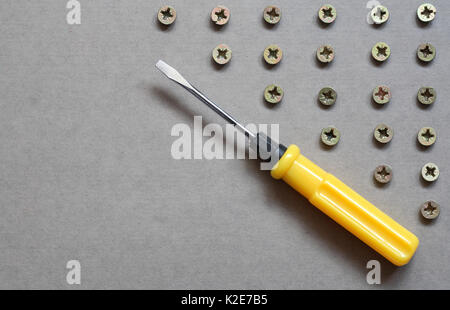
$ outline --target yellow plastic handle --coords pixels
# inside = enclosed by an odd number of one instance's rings
[[[417,237],[362,197],[342,182],[316,165],[301,154],[297,146],[291,145],[271,171],[271,175],[276,179],[282,179],[297,191],[307,198],[311,203],[395,265],[400,266],[407,264],[414,254],[419,242]]]

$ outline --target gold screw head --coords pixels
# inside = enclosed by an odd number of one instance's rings
[[[385,124],[378,124],[374,130],[374,133],[373,133],[375,140],[383,144],[389,143],[392,139],[394,134],[393,129],[389,126]]]
[[[421,174],[424,180],[428,182],[433,182],[437,180],[439,176],[439,169],[437,165],[433,163],[428,163],[424,165],[421,170]]]
[[[437,136],[436,131],[431,127],[424,127],[420,129],[418,133],[418,142],[423,146],[428,147],[432,145],[436,142]]]
[[[227,8],[223,6],[218,6],[213,9],[211,13],[211,21],[215,24],[221,26],[227,24],[230,18],[230,10]]]
[[[376,61],[382,62],[388,59],[390,55],[391,51],[389,46],[384,42],[377,42],[373,47],[371,52],[373,57]]]
[[[335,103],[337,98],[337,94],[335,90],[333,88],[329,87],[325,87],[320,90],[318,95],[318,99],[320,103],[326,106],[330,106],[334,104]]]
[[[436,91],[431,87],[422,87],[418,90],[417,97],[418,101],[422,104],[427,105],[429,105],[435,102],[436,98]]]
[[[420,208],[420,212],[423,217],[428,220],[432,220],[437,218],[439,216],[440,212],[440,206],[434,201],[430,201],[432,200],[424,202]]]
[[[263,17],[266,22],[273,25],[278,23],[281,19],[281,9],[275,6],[271,5],[271,6],[266,7],[263,12]]]
[[[420,5],[417,10],[417,16],[420,21],[426,23],[431,22],[435,17],[437,11],[433,4],[427,3],[423,3],[425,4]]]
[[[214,48],[212,52],[212,55],[213,59],[217,64],[222,65],[227,64],[231,59],[232,55],[232,51],[227,44],[220,44]]]
[[[323,23],[328,24],[332,23],[336,19],[337,15],[336,9],[331,5],[329,4],[325,4],[319,9],[318,13],[318,17]]]
[[[389,87],[381,85],[375,87],[372,93],[372,97],[375,103],[382,105],[383,105],[389,102],[391,98],[391,93]]]
[[[388,165],[384,164],[376,167],[373,174],[374,179],[379,183],[384,184],[389,183],[391,180],[393,175],[392,170],[392,168]]]
[[[378,5],[373,8],[372,9],[370,15],[372,19],[372,21],[376,24],[381,24],[386,22],[389,18],[389,12],[387,8],[381,5]]]
[[[273,84],[272,84],[268,86],[267,86],[264,91],[264,96],[265,100],[269,103],[274,104],[281,102],[282,99],[284,95],[283,89],[277,85]]]
[[[330,63],[334,58],[335,54],[333,48],[329,45],[324,45],[322,46],[321,46],[317,49],[316,54],[317,59],[322,63]]]
[[[337,128],[333,126],[328,126],[330,127],[323,128],[321,132],[321,136],[320,136],[322,143],[323,143],[328,146],[335,146],[339,141],[341,136],[340,132]]]
[[[263,54],[264,59],[268,64],[273,65],[278,64],[282,59],[283,54],[281,48],[278,46],[273,44],[266,47]]]
[[[417,56],[420,60],[424,62],[428,62],[432,61],[435,57],[436,53],[436,49],[435,48],[432,44],[428,43],[424,43],[426,44],[420,44],[417,50]]]
[[[160,23],[167,26],[173,24],[176,19],[176,12],[174,8],[166,5],[160,8],[157,16]]]

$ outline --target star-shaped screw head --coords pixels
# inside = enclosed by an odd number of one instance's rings
[[[271,84],[266,87],[264,91],[264,97],[267,103],[274,104],[281,102],[282,99],[284,95],[284,93],[281,87],[277,85],[273,84]]]
[[[272,25],[277,24],[281,19],[281,9],[275,6],[269,6],[265,8],[263,12],[263,17],[266,22]]]
[[[224,44],[220,44],[213,49],[212,53],[212,57],[215,62],[220,65],[224,65],[230,61],[232,56],[232,52],[228,45]]]
[[[382,105],[385,104],[389,102],[391,97],[391,93],[389,87],[385,86],[378,86],[374,88],[372,95],[372,97],[375,103]]]
[[[424,165],[421,170],[421,174],[424,180],[428,182],[433,182],[437,180],[439,176],[439,169],[437,165],[433,163],[428,163]]]
[[[218,6],[213,9],[211,13],[211,21],[215,24],[219,26],[223,26],[223,25],[227,24],[230,18],[230,10],[227,8],[223,6]]]
[[[439,204],[434,201],[431,200],[429,201],[424,202],[420,208],[420,212],[423,217],[428,220],[432,220],[437,218],[439,216],[440,212],[440,208]]]
[[[417,55],[420,60],[424,62],[428,62],[432,61],[435,57],[436,53],[436,51],[435,47],[431,44],[430,43],[420,44],[417,50]]]
[[[418,135],[418,142],[423,146],[427,147],[433,145],[436,141],[437,137],[436,132],[432,127],[424,127],[420,129]]]
[[[389,142],[392,140],[393,136],[394,133],[392,128],[389,126],[384,124],[381,124],[377,125],[374,131],[374,136],[375,140],[379,142],[384,144]]]
[[[164,6],[159,9],[157,17],[158,17],[158,21],[162,24],[167,26],[172,24],[175,21],[176,17],[176,12],[174,8],[170,6]]]
[[[319,20],[326,24],[328,24],[332,23],[336,19],[337,15],[336,9],[331,5],[328,4],[321,7],[318,12],[318,16]]]
[[[281,61],[283,54],[281,48],[278,46],[273,44],[266,47],[263,53],[263,57],[266,62],[271,65],[273,65],[277,64]]]
[[[418,90],[417,97],[418,101],[422,104],[427,105],[429,105],[435,102],[436,98],[436,91],[431,87],[422,87]]]
[[[420,21],[426,23],[431,22],[435,17],[437,11],[435,7],[431,4],[430,3],[427,3],[420,5],[417,10],[417,16]]]
[[[376,167],[373,174],[375,180],[380,183],[383,184],[389,183],[391,181],[392,177],[392,168],[388,165],[384,164]]]
[[[339,141],[341,136],[340,132],[337,128],[333,126],[328,126],[330,127],[323,128],[321,132],[321,136],[320,136],[322,143],[323,143],[327,146],[332,146],[336,145]]]
[[[374,24],[378,25],[386,22],[389,18],[389,12],[387,8],[381,5],[378,5],[371,9],[370,15]]]
[[[329,45],[323,45],[318,48],[316,54],[317,59],[322,63],[330,63],[334,58],[335,54],[333,48]]]
[[[372,49],[372,57],[376,60],[380,62],[387,60],[389,58],[391,51],[389,46],[384,42],[379,42],[375,44]]]
[[[334,104],[335,103],[337,98],[337,94],[335,90],[333,88],[329,87],[323,87],[319,92],[318,99],[320,103],[326,106],[330,106]]]

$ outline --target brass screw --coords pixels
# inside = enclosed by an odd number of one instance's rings
[[[318,60],[323,63],[327,63],[331,62],[334,58],[335,54],[333,48],[329,45],[325,45],[321,46],[317,49],[316,54]]]
[[[386,60],[389,58],[391,51],[389,46],[384,42],[379,42],[375,44],[372,49],[372,55],[374,59],[381,62]]]
[[[372,97],[375,103],[382,105],[383,105],[389,102],[391,98],[391,93],[389,87],[380,85],[380,86],[375,87],[372,94]]]
[[[421,87],[418,91],[417,96],[418,100],[421,104],[428,105],[429,105],[435,102],[436,98],[436,91],[431,87]]]
[[[319,102],[324,105],[327,106],[333,105],[336,101],[337,97],[337,93],[336,92],[333,88],[329,87],[324,87],[319,91],[318,98]]]
[[[278,64],[282,59],[283,54],[281,49],[279,46],[272,44],[265,48],[263,55],[264,59],[268,64],[273,65]]]
[[[435,7],[431,4],[430,3],[427,3],[420,5],[417,10],[417,15],[419,20],[425,23],[431,22],[435,17],[437,11]]]
[[[230,18],[230,10],[227,8],[223,6],[218,6],[213,9],[211,13],[211,19],[214,24],[221,26],[227,24]]]
[[[339,141],[341,136],[340,132],[337,128],[333,126],[328,126],[330,127],[323,128],[321,132],[321,142],[328,146],[332,146],[336,145]]]
[[[439,176],[439,169],[437,165],[433,163],[428,163],[424,165],[421,170],[421,174],[424,180],[428,182],[433,182],[437,180]]]
[[[423,203],[420,209],[420,212],[425,219],[430,220],[436,219],[439,216],[440,212],[440,206],[434,201],[431,200],[424,203]]]
[[[422,145],[427,147],[433,145],[435,142],[437,138],[436,131],[431,127],[424,127],[420,129],[418,135],[418,142]]]
[[[428,62],[432,61],[435,57],[436,53],[436,49],[435,48],[432,44],[428,43],[424,43],[426,44],[420,44],[417,50],[417,56],[420,60],[424,62]]]
[[[277,85],[274,84],[270,84],[272,85],[267,86],[264,91],[264,97],[267,102],[273,104],[279,103],[282,100],[284,93],[282,89],[282,88]]]
[[[212,52],[212,56],[214,60],[217,64],[223,65],[227,63],[231,60],[232,54],[232,50],[225,44],[220,44],[214,48]]]
[[[157,15],[159,22],[160,22],[164,25],[170,25],[175,21],[176,17],[176,12],[174,8],[166,5],[160,8]]]
[[[318,12],[318,16],[321,21],[326,24],[330,24],[331,23],[336,19],[337,15],[336,10],[332,5],[328,4],[326,4],[321,7]]]
[[[384,124],[380,124],[376,126],[376,127],[373,134],[375,139],[379,142],[385,144],[391,141],[394,133],[392,128],[389,126]]]
[[[372,19],[375,24],[381,24],[386,22],[389,18],[389,12],[387,8],[381,5],[377,5],[372,9],[370,14]]]
[[[281,17],[281,9],[277,7],[272,5],[267,7],[266,7],[263,12],[263,17],[266,22],[270,24],[276,24],[280,21]]]
[[[393,172],[392,174],[392,169],[389,165],[383,164],[384,165],[380,165],[375,168],[373,175],[376,181],[382,184],[385,184],[390,182],[392,178]]]

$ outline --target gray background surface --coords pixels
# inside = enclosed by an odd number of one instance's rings
[[[366,1],[332,1],[338,12],[336,23],[324,29],[315,18],[321,1],[275,1],[282,9],[282,22],[272,29],[262,22],[262,11],[271,1],[219,1],[231,9],[231,22],[220,31],[211,25],[208,17],[215,2],[170,0],[179,15],[175,24],[166,31],[157,24],[156,13],[163,1],[82,0],[82,25],[72,27],[66,23],[66,1],[1,0],[0,5],[0,210],[0,288],[41,288],[264,289],[450,288],[449,155],[449,60],[449,1],[434,1],[439,13],[433,23],[423,28],[414,15],[421,1],[384,1],[392,16],[386,25],[376,28],[366,23]],[[163,77],[153,66],[161,58],[181,71],[188,79],[243,122],[279,123],[281,141],[298,144],[304,154],[335,175],[417,235],[421,243],[413,260],[406,267],[396,268],[320,212],[289,187],[259,169],[255,160],[173,160],[170,153],[172,143],[171,128],[176,123],[192,124],[194,115],[203,115],[205,123],[222,121],[193,97]],[[434,199],[442,205],[441,217],[432,225],[423,224],[417,210],[425,199]],[[276,81],[285,89],[285,98],[277,108],[269,108],[262,100],[263,87]],[[321,147],[319,140],[320,129],[334,123],[343,133],[339,145],[329,151]],[[392,142],[382,149],[373,143],[372,130],[380,121],[392,125],[396,133]],[[233,48],[233,60],[221,70],[211,63],[210,50],[221,42]],[[270,43],[278,43],[284,51],[283,62],[271,70],[262,63],[262,50]],[[372,88],[381,83],[390,85],[394,98],[385,108],[375,108],[370,99]],[[387,187],[377,187],[371,178],[374,166],[386,162],[394,168],[394,178]],[[393,52],[387,63],[379,67],[370,60],[370,49],[378,41],[387,41]],[[432,125],[438,132],[438,142],[426,151],[417,146],[416,135],[420,127]],[[421,85],[433,86],[439,95],[436,104],[424,110],[416,103],[415,94]],[[418,177],[422,165],[431,161],[438,164],[442,174],[437,183],[427,187]],[[437,58],[426,67],[416,61],[415,50],[422,42],[430,42],[437,47]],[[328,84],[338,91],[338,102],[330,109],[320,108],[316,101],[317,91]],[[372,258],[382,262],[382,285],[374,287],[366,284],[366,262]],[[321,68],[314,59],[317,46],[328,43],[335,47],[336,57],[331,65]],[[73,259],[81,261],[82,285],[77,287],[66,284],[66,261]]]

